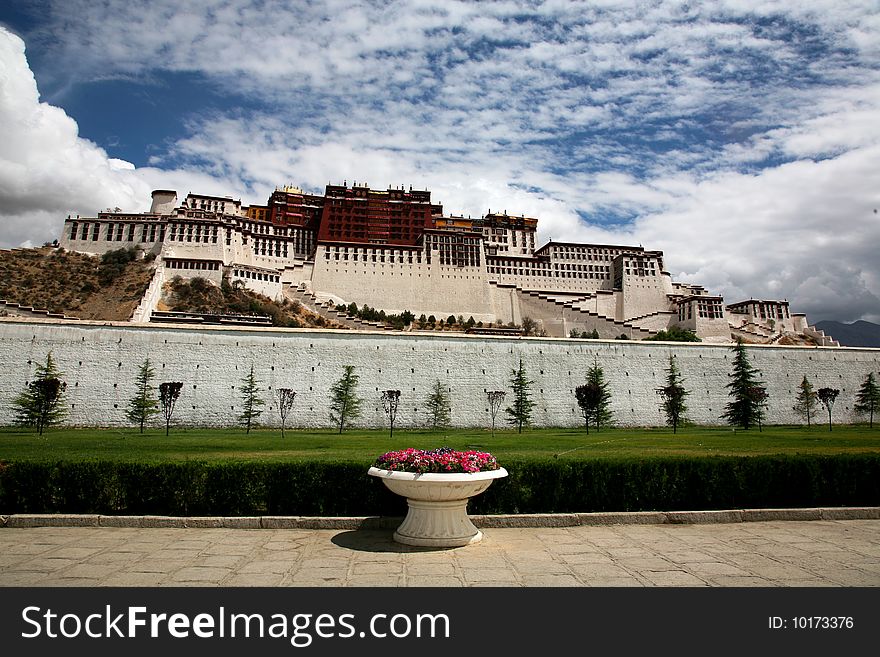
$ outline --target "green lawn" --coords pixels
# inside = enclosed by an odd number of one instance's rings
[[[174,429],[167,439],[163,430],[148,430],[143,436],[133,429],[51,429],[41,438],[33,432],[12,428],[0,428],[0,462],[31,460],[72,461],[87,460],[154,462],[190,460],[329,461],[339,460],[369,462],[386,451],[408,447],[431,448],[447,445],[456,449],[474,448],[492,452],[503,466],[505,458],[524,457],[555,457],[578,460],[610,457],[736,455],[880,453],[880,429],[869,429],[866,425],[834,426],[833,433],[825,427],[776,426],[742,432],[723,427],[688,427],[675,434],[667,428],[612,429],[587,434],[581,429],[527,429],[521,434],[508,430],[497,430],[494,438],[489,430],[396,431],[393,440],[382,430],[351,430],[340,435],[330,430],[287,431],[283,441],[278,430],[252,430],[249,436],[241,429]]]

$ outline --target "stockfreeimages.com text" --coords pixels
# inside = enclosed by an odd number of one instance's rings
[[[185,613],[155,613],[142,606],[125,607],[123,611],[114,611],[107,604],[103,610],[88,614],[72,613],[61,613],[35,606],[27,606],[22,611],[22,619],[26,625],[21,638],[125,638],[134,639],[148,637],[195,638],[267,638],[288,639],[294,647],[306,647],[311,645],[314,639],[383,638],[407,638],[450,639],[450,620],[446,614],[373,614],[360,630],[355,614],[315,614],[305,613],[289,614],[233,613],[220,606],[214,613],[200,613],[193,615]]]

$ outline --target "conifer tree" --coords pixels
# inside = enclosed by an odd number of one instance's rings
[[[259,381],[255,378],[253,365],[252,364],[249,373],[241,381],[242,384],[240,392],[243,404],[243,409],[238,418],[240,423],[246,428],[247,435],[263,411],[261,407],[265,404],[264,400],[260,397]]]
[[[857,394],[854,409],[858,414],[869,414],[869,427],[873,429],[873,417],[874,413],[880,406],[880,389],[875,380],[873,372],[866,375],[866,377]]]
[[[754,393],[755,389],[761,387],[761,383],[758,378],[760,372],[751,365],[742,340],[738,339],[735,345],[731,348],[734,354],[733,370],[729,375],[731,381],[727,386],[731,400],[725,407],[725,412],[720,416],[733,426],[737,426],[747,429],[756,424],[763,418],[766,395],[763,399],[759,399]]]
[[[675,357],[670,354],[665,386],[657,389],[657,393],[662,397],[662,409],[666,417],[667,424],[673,427],[674,435],[677,431],[677,426],[685,421],[685,416],[687,409],[685,401],[689,393],[683,385],[682,378],[677,366]]]
[[[523,426],[530,423],[532,411],[534,404],[529,395],[529,389],[534,382],[527,378],[522,359],[520,359],[518,368],[511,370],[511,377],[510,381],[513,394],[512,404],[505,409],[510,424],[517,427],[518,433],[522,433]]]
[[[58,371],[50,351],[46,360],[46,365],[37,365],[33,381],[29,382],[24,390],[12,401],[13,409],[15,414],[14,421],[17,425],[36,427],[39,435],[43,435],[44,429],[50,426],[60,423],[66,416],[66,408],[64,396],[67,384],[60,379],[63,373]]]
[[[425,402],[427,413],[433,429],[444,428],[449,426],[451,419],[451,405],[448,392],[444,387],[439,380],[436,380]]]
[[[342,433],[346,424],[360,416],[362,401],[357,395],[357,386],[359,378],[354,372],[354,366],[346,365],[342,377],[330,387],[330,415],[331,421],[338,426],[338,433]]]
[[[134,424],[139,426],[140,433],[144,433],[144,426],[151,418],[160,413],[154,387],[151,382],[155,376],[154,370],[150,364],[149,357],[142,364],[136,378],[136,394],[130,399],[128,409],[126,413],[128,419]]]
[[[587,371],[587,383],[577,387],[575,392],[578,403],[585,420],[585,425],[588,433],[590,423],[592,420],[598,432],[601,426],[609,424],[611,420],[610,402],[611,396],[608,384],[605,380],[603,368],[598,364],[598,359],[594,359],[594,365]]]
[[[792,409],[807,421],[808,428],[811,428],[811,418],[816,409],[817,403],[817,395],[805,374],[802,381],[798,387],[798,391],[795,404]]]

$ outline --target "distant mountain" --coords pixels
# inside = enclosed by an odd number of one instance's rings
[[[833,321],[822,321],[815,323],[816,327],[839,342],[841,346],[880,347],[880,325],[860,320],[850,324]]]

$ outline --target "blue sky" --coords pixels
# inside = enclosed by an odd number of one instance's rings
[[[751,298],[787,298],[811,319],[880,320],[880,183],[880,10],[874,0],[653,2],[616,0],[528,2],[340,2],[71,0],[12,2],[0,6],[0,122],[12,137],[0,141],[0,247],[41,242],[56,237],[67,213],[90,215],[106,207],[145,211],[153,187],[229,195],[261,204],[275,186],[291,183],[319,192],[327,182],[360,181],[381,188],[396,184],[430,189],[447,212],[480,215],[491,209],[538,217],[540,239],[636,244],[665,251],[667,267],[676,279],[701,283],[731,302]]]

